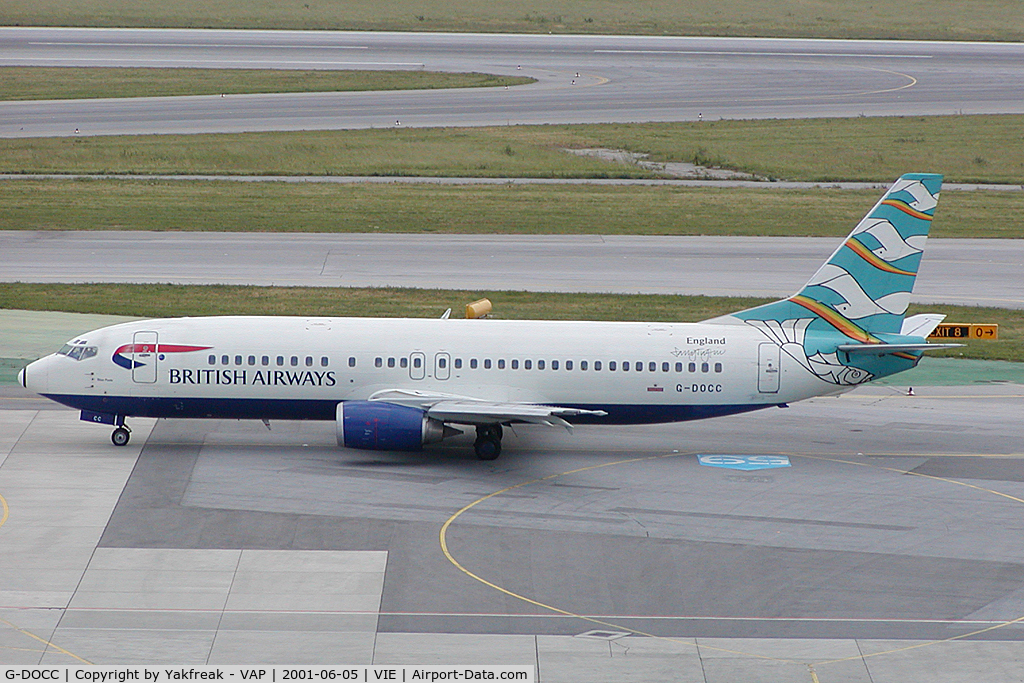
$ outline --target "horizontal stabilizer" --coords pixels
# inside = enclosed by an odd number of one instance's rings
[[[918,336],[924,338],[928,337],[942,321],[946,318],[946,314],[940,314],[929,313],[915,315],[905,319],[902,324],[900,332],[901,336]]]
[[[912,343],[908,344],[886,344],[842,344],[837,347],[838,350],[851,354],[876,354],[881,355],[889,353],[906,352],[913,352],[918,351],[923,352],[955,348],[960,347],[965,345],[956,343],[946,344]]]

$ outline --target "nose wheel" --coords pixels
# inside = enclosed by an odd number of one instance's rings
[[[120,447],[126,446],[129,443],[131,431],[125,425],[121,425],[114,430],[111,436],[111,440],[114,445]]]
[[[477,427],[477,438],[474,444],[475,453],[480,460],[488,461],[497,459],[501,452],[501,441],[503,434],[502,426],[499,423],[494,425],[482,425]]]

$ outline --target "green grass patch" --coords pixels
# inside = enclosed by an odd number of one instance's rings
[[[699,0],[553,0],[541,4],[525,0],[488,1],[478,0],[394,0],[388,3],[256,0],[176,0],[170,3],[153,0],[4,0],[4,23],[10,25],[78,26],[259,28],[430,31],[482,31],[543,33],[770,36],[947,40],[1024,40],[1024,18],[1018,0],[987,0],[980,2],[901,0],[882,2],[875,0],[774,0],[721,0],[712,4]]]
[[[422,185],[204,181],[31,179],[0,181],[0,229],[291,232],[364,232],[500,234],[569,234],[845,236],[880,197],[879,190],[787,189],[590,185]],[[1024,238],[1024,193],[992,191],[944,192],[931,233],[935,237],[985,237]]]
[[[818,182],[851,181],[889,182],[909,171],[943,173],[948,182],[1024,184],[1024,116],[1016,115],[955,116],[616,124],[281,132],[267,133],[0,139],[0,171],[10,173],[337,175],[380,175],[581,178],[652,177],[653,173],[634,166],[568,154],[566,148],[604,147],[646,154],[654,161],[686,161],[750,172],[769,178]]]
[[[499,76],[479,73],[448,73],[409,70],[389,71],[347,70],[284,70],[238,69],[63,67],[0,67],[0,100],[111,98],[237,94],[426,89],[511,86],[534,82],[532,78]]]
[[[0,308],[153,317],[216,315],[298,315],[393,317],[438,317],[450,306],[458,317],[466,303],[486,295],[494,304],[494,317],[502,319],[607,320],[694,322],[751,307],[771,300],[759,298],[647,295],[580,294],[387,288],[339,288],[93,284],[34,284],[14,283],[0,287]],[[912,306],[907,315],[928,311],[946,313],[951,322],[999,323],[999,341],[969,341],[964,348],[942,353],[956,357],[1024,362],[1024,311],[1004,309],[938,305]]]

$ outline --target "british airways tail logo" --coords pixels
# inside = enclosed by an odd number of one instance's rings
[[[182,353],[206,350],[213,347],[203,346],[177,345],[164,344],[127,344],[116,349],[111,360],[120,367],[130,370],[147,365],[131,357],[137,354],[158,354],[161,360],[166,353]]]

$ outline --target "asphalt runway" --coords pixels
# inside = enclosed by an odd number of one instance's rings
[[[915,397],[891,387],[864,387],[850,394],[720,420],[646,427],[560,429],[517,427],[498,462],[479,462],[464,438],[416,454],[338,450],[330,423],[274,423],[270,432],[257,422],[135,420],[136,436],[127,449],[111,448],[104,428],[79,422],[71,410],[42,410],[11,388],[0,397],[0,490],[11,513],[0,543],[20,561],[3,569],[0,617],[55,646],[32,654],[23,631],[0,630],[0,656],[10,663],[165,662],[181,665],[219,662],[532,663],[543,681],[605,680],[768,681],[848,681],[1015,679],[1024,672],[1018,653],[1024,634],[1024,539],[1017,531],[1024,498],[1018,385],[919,388]],[[771,454],[788,456],[791,467],[745,472],[699,465],[697,454]]]
[[[729,237],[307,234],[96,231],[0,231],[0,282],[111,282],[371,287],[393,286],[496,291],[508,290],[727,295],[732,296],[788,296],[800,288],[841,242],[834,238]],[[912,301],[1023,308],[1024,300],[1019,278],[1024,266],[1024,240],[932,240],[928,242]]]
[[[28,102],[0,102],[0,137],[337,129],[406,126],[456,126],[850,116],[1004,113],[1024,113],[1024,44],[722,38],[253,31],[20,28],[0,28],[0,64],[42,66],[116,66],[319,69],[419,69],[529,75],[538,83],[517,88],[355,93],[330,93]]]

